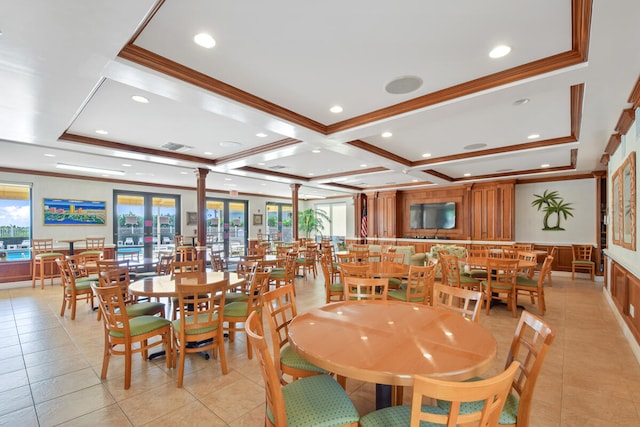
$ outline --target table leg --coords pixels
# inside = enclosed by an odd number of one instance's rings
[[[74,242],[69,242],[69,255],[74,255]]]

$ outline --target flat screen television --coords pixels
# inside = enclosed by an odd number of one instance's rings
[[[410,205],[410,229],[451,229],[455,228],[455,217],[456,211],[455,206],[455,202],[445,202],[441,203],[432,203],[414,204]]]

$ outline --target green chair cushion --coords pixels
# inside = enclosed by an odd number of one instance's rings
[[[392,277],[388,279],[388,283],[390,287],[391,286],[397,287],[402,285],[402,280],[399,278]]]
[[[86,290],[91,288],[91,286],[90,282],[80,282],[76,281],[76,285],[75,287],[77,291]],[[64,288],[67,292],[71,292],[71,288],[72,287],[68,286]]]
[[[125,308],[128,316],[135,317],[147,315],[151,315],[161,310],[164,310],[165,304],[158,302],[144,302],[128,305]]]
[[[464,273],[465,275],[474,279],[485,279],[489,276],[486,270],[478,269],[474,269],[467,272],[469,273]]]
[[[335,283],[330,285],[330,291],[333,292],[342,292],[344,291],[344,287],[342,283]]]
[[[244,301],[236,301],[228,304],[227,305],[225,301],[224,312],[224,318],[229,317],[240,317],[247,316],[248,303]]]
[[[81,255],[101,255],[103,252],[99,250],[87,250],[89,251],[84,251],[79,254]]]
[[[50,252],[46,253],[42,253],[35,256],[36,259],[46,258],[57,257],[62,257],[66,256],[62,253],[54,252]]]
[[[518,275],[516,278],[516,284],[519,286],[524,286],[528,287],[537,288],[538,284],[538,281],[534,279],[530,279],[526,276]]]
[[[509,290],[513,288],[510,286],[502,285],[493,283],[491,289],[494,290],[492,289],[501,290]],[[484,287],[488,287],[488,281],[484,280],[480,284]]]
[[[286,345],[280,349],[280,360],[283,365],[293,368],[307,371],[325,373],[327,372],[324,369],[320,368],[303,358],[288,345]]]
[[[349,397],[339,384],[331,377],[327,375],[317,375],[299,379],[282,387],[287,417],[287,426],[319,426],[326,427],[341,426],[346,424],[357,423],[360,418],[358,412]],[[272,423],[276,422],[271,411],[267,410],[267,415]]]
[[[143,316],[136,317],[129,319],[130,330],[132,336],[142,335],[160,328],[170,325],[170,321],[164,318],[155,316]],[[120,331],[110,331],[109,335],[118,338],[124,338],[124,333]]]
[[[402,301],[407,301],[407,294],[406,289],[398,289],[396,290],[392,290],[388,291],[387,297],[391,299]],[[423,300],[423,297],[414,298],[411,298],[410,302],[418,303],[422,303],[424,299]]]
[[[219,327],[216,325],[212,325],[212,326],[195,329],[186,329],[186,335],[195,335],[202,334],[216,330]],[[173,320],[172,325],[175,331],[179,331],[181,327],[181,318]],[[188,325],[194,323],[194,316],[186,316],[186,322]],[[203,322],[208,320],[208,314],[200,314],[199,317]],[[218,319],[217,318],[217,313],[214,313],[214,318]]]
[[[364,416],[360,420],[360,427],[403,427],[410,426],[411,406],[407,405],[401,406],[393,406],[374,411]],[[427,405],[423,405],[421,409],[424,412],[429,412],[435,414],[447,415],[448,411],[436,406]],[[424,421],[420,422],[420,427],[439,427],[444,425]]]
[[[88,276],[82,277],[78,277],[74,280],[76,280],[76,284],[83,282],[98,282],[99,280],[99,278],[97,274],[93,274]]]
[[[271,278],[269,279],[283,279],[285,276],[285,270],[283,269],[272,269],[269,277]]]
[[[596,264],[592,261],[584,260],[575,260],[577,261],[572,261],[572,264],[579,265],[594,265]]]

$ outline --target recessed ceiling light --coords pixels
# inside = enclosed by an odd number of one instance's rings
[[[387,131],[385,132],[384,132],[380,135],[384,138],[388,138],[392,136],[393,135],[392,132]]]
[[[463,147],[463,149],[468,150],[474,150],[482,148],[484,148],[488,145],[487,144],[481,143],[477,143],[475,144],[471,144]]]
[[[126,167],[130,167],[133,165],[126,163],[124,163],[120,166]]]
[[[363,168],[368,166],[365,164],[361,164],[360,167],[364,167]]]
[[[181,171],[180,174],[185,175],[187,175],[189,173],[185,171]]]
[[[109,132],[105,130],[101,129],[99,129],[94,132],[101,135],[107,135]]]
[[[418,179],[413,179],[412,182],[418,182]]]
[[[538,134],[532,134],[528,136],[528,139],[535,139],[540,137],[540,135]]]
[[[200,46],[206,48],[212,48],[214,47],[216,43],[214,38],[210,35],[206,33],[200,33],[194,36],[194,42]]]
[[[269,136],[266,133],[260,132],[255,135],[258,137],[263,138]]]
[[[432,154],[430,153],[425,153],[421,155],[423,156],[421,157],[426,158],[431,157]]]
[[[330,108],[330,112],[335,113],[339,113],[343,112],[343,108],[341,106],[337,105],[334,106]]]
[[[232,178],[224,178],[225,181],[232,181]]]
[[[219,146],[227,148],[233,147],[237,147],[242,145],[241,143],[233,141],[223,141],[219,143]]]
[[[146,97],[138,95],[134,95],[130,98],[134,101],[140,103],[145,103],[143,104],[149,103],[149,101]]]
[[[308,173],[309,176],[313,176],[316,175],[312,172]]]
[[[500,58],[505,56],[509,54],[511,50],[511,47],[504,45],[500,45],[495,47],[490,51],[489,56],[494,59]]]
[[[543,164],[542,163],[541,168],[546,168],[550,167],[550,164]]]
[[[263,166],[266,164],[263,162],[259,162],[258,165]]]
[[[56,155],[54,154],[47,153],[45,154],[44,155],[44,156],[49,157],[56,157]]]
[[[206,155],[211,155],[214,153],[207,151],[203,153]]]
[[[515,101],[513,103],[514,106],[518,106],[526,104],[531,101],[530,100],[529,98],[523,98]]]
[[[464,173],[464,175],[462,176],[466,177],[470,177],[471,175],[471,173]]]
[[[312,149],[312,153],[317,154],[321,152],[322,151],[318,149],[314,149],[313,151]]]

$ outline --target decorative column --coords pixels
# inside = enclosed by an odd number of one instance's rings
[[[302,184],[291,184],[290,187],[292,191],[292,239],[297,242],[298,239],[298,191]]]
[[[206,178],[209,172],[209,169],[203,168],[197,168],[196,172],[197,176],[197,211],[198,215],[197,224],[197,236],[198,246],[205,247],[204,252],[198,251],[198,258],[206,259]]]

